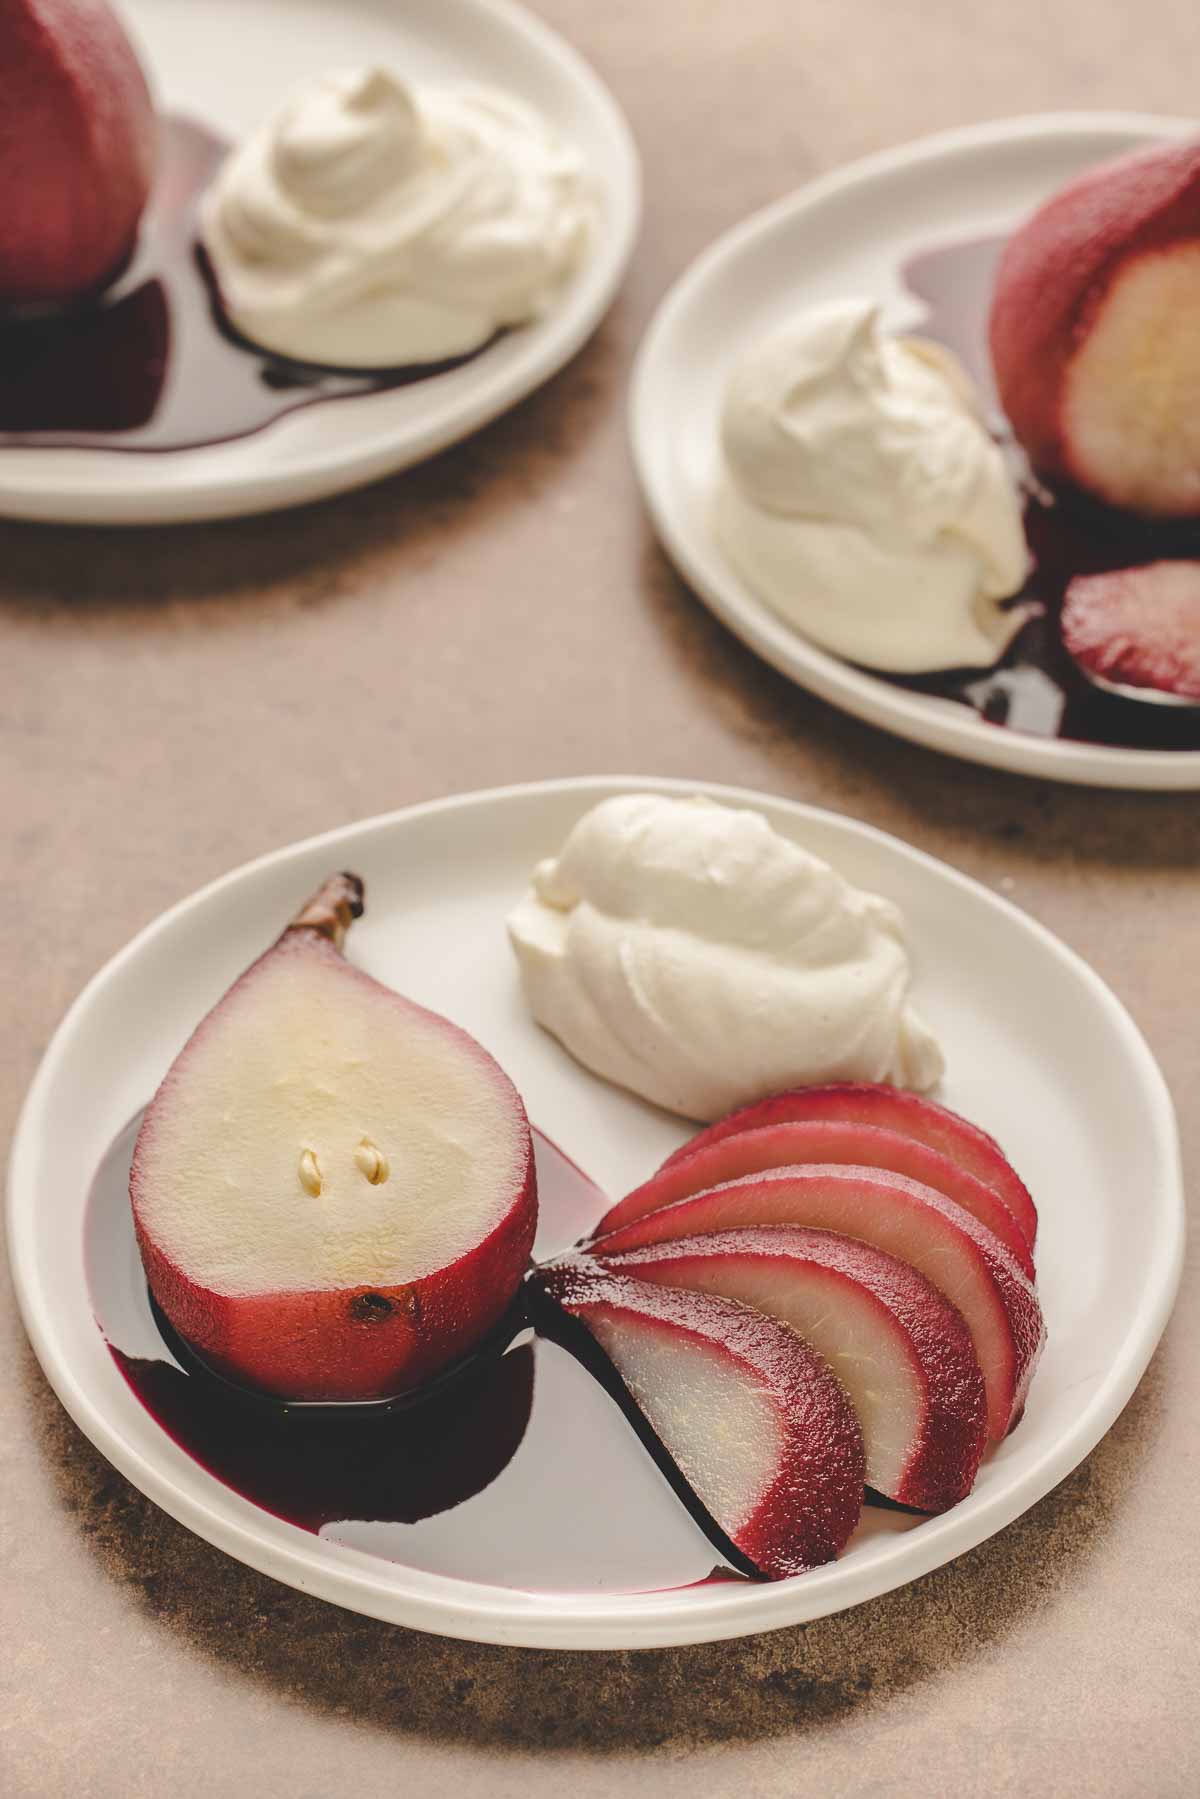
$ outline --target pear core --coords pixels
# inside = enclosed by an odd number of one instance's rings
[[[198,1029],[159,1089],[138,1144],[133,1187],[139,1223],[161,1253],[193,1282],[224,1296],[398,1285],[420,1279],[470,1253],[509,1214],[527,1178],[530,1148],[524,1112],[508,1079],[481,1046],[451,1023],[394,993],[345,962],[333,945],[306,932],[286,937],[247,971]],[[381,1159],[365,1169],[364,1141]]]

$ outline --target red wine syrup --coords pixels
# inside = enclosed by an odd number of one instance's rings
[[[365,372],[339,371],[292,360],[261,349],[241,338],[226,316],[199,237],[199,202],[230,146],[199,123],[168,116],[162,120],[159,170],[132,258],[112,287],[69,309],[0,312],[0,448],[102,448],[112,450],[167,451],[232,440],[256,432],[298,407],[384,391],[438,376],[472,358]]]
[[[422,1570],[533,1591],[614,1592],[654,1591],[736,1576],[678,1499],[604,1386],[567,1348],[514,1322],[513,1340],[468,1368],[448,1389],[409,1409],[289,1405],[243,1395],[170,1345],[149,1300],[133,1233],[127,1190],[137,1119],[115,1141],[96,1174],[87,1213],[87,1265],[96,1319],[131,1390],[174,1444],[224,1484],[265,1511],[331,1541]],[[545,1137],[535,1132],[541,1214],[535,1254],[544,1260],[590,1232],[609,1203],[599,1189]]]

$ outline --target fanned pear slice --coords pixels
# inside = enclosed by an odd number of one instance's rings
[[[791,1327],[824,1358],[846,1391],[862,1427],[868,1485],[896,1501],[933,1513],[944,1511],[970,1493],[986,1442],[987,1411],[984,1385],[967,1326],[958,1311],[914,1268],[860,1241],[826,1231],[782,1228],[732,1230],[602,1257],[602,1266],[640,1281],[718,1295],[749,1305]]]
[[[678,1291],[607,1273],[584,1257],[571,1257],[536,1271],[541,1290],[592,1336],[619,1377],[624,1393],[707,1516],[751,1569],[770,1580],[799,1574],[833,1559],[853,1531],[861,1514],[864,1462],[860,1428],[846,1395],[824,1361],[787,1326],[750,1308],[708,1293]]]
[[[132,1162],[131,1197],[139,1245],[151,1291],[174,1328],[213,1366],[232,1380],[287,1399],[359,1400],[409,1392],[473,1349],[508,1307],[526,1266],[536,1223],[536,1184],[530,1130],[518,1093],[493,1058],[464,1030],[392,991],[343,959],[342,944],[348,925],[363,909],[362,882],[354,875],[333,876],[200,1024],[169,1070],[143,1119]]]
[[[914,1180],[876,1168],[813,1164],[749,1175],[651,1212],[589,1243],[588,1252],[603,1259],[628,1249],[743,1227],[795,1226],[834,1231],[876,1247],[916,1268],[961,1312],[969,1328],[987,1393],[989,1437],[999,1441],[1019,1419],[1044,1337],[1042,1314],[1032,1285],[998,1239],[964,1209]]]
[[[919,1181],[962,1206],[998,1236],[1030,1280],[1034,1279],[1034,1262],[1025,1236],[999,1193],[945,1155],[913,1137],[883,1127],[850,1120],[811,1119],[768,1124],[715,1138],[689,1153],[676,1156],[609,1210],[597,1228],[597,1236],[661,1206],[747,1174],[807,1163],[842,1164],[883,1168]]]
[[[669,1156],[664,1166],[736,1133],[779,1123],[818,1120],[879,1126],[912,1138],[943,1155],[993,1189],[1012,1213],[1032,1250],[1036,1242],[1037,1212],[1029,1192],[999,1145],[989,1134],[948,1108],[921,1095],[883,1083],[837,1082],[788,1090],[742,1107],[701,1131]]]

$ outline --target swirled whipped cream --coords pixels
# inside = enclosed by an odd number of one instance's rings
[[[558,856],[535,867],[530,890],[508,918],[509,932],[532,1013],[588,1069],[675,1113],[704,1121],[789,1086],[829,1079],[886,1080],[922,1090],[935,1084],[945,1064],[935,1039],[908,1002],[911,974],[899,911],[889,901],[853,887],[823,861],[776,832],[761,814],[708,801],[633,794],[607,799],[579,819]]]
[[[720,426],[724,469],[714,500],[713,529],[726,558],[757,593],[792,626],[829,651],[872,668],[909,673],[994,664],[1029,615],[1030,607],[1000,605],[1024,584],[1029,565],[1019,493],[1000,450],[987,433],[970,380],[952,353],[931,342],[882,334],[879,307],[868,300],[851,300],[804,310],[780,333],[751,348],[736,364],[726,390]]]
[[[294,358],[342,367],[371,368],[433,362],[468,354],[503,328],[527,322],[546,311],[587,250],[598,207],[583,160],[527,105],[502,92],[476,87],[442,91],[412,88],[383,67],[327,75],[291,96],[280,112],[229,155],[202,204],[202,234],[228,314],[239,331],[253,342]]]

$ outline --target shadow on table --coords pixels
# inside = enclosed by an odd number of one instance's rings
[[[1014,857],[1033,864],[1062,863],[1064,841],[1074,862],[1140,870],[1194,870],[1200,863],[1200,811],[1193,793],[1105,790],[1044,780],[969,763],[903,740],[849,715],[796,685],[752,652],[710,612],[676,572],[646,524],[639,581],[644,606],[658,624],[683,677],[702,689],[704,702],[739,740],[771,756],[775,790],[852,810],[869,819],[877,805],[885,806],[892,831],[908,813],[905,834],[920,845],[933,836],[987,837],[1009,847]]]
[[[201,608],[206,624],[243,611],[250,597],[258,612],[333,603],[348,589],[375,578],[393,547],[402,546],[409,571],[441,553],[447,542],[487,527],[524,498],[534,502],[560,469],[579,453],[621,396],[613,374],[625,355],[623,304],[619,300],[585,348],[549,382],[492,423],[428,461],[333,498],[283,511],[204,523],[125,527],[42,525],[0,518],[0,611],[31,619],[67,617],[77,624],[138,615],[139,624]],[[129,452],[129,468],[135,470],[138,454]]]
[[[347,1613],[242,1567],[177,1525],[110,1468],[59,1409],[27,1349],[24,1360],[44,1452],[63,1500],[102,1568],[154,1622],[234,1677],[311,1708],[406,1738],[513,1749],[556,1747],[599,1752],[745,1740],[820,1729],[984,1654],[1068,1587],[1128,1498],[1159,1425],[1164,1374],[1161,1350],[1124,1414],[1087,1461],[1033,1509],[986,1544],[908,1587],[833,1617],[757,1637],[691,1648],[585,1654],[498,1648],[443,1640]]]

